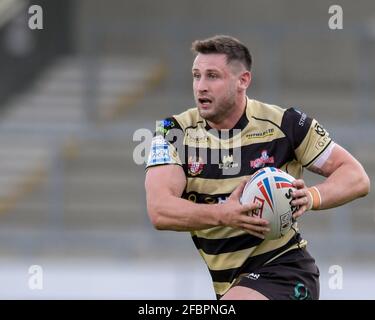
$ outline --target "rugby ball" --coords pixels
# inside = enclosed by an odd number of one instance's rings
[[[295,189],[292,184],[295,178],[283,171],[273,167],[265,167],[255,172],[251,178],[247,183],[243,191],[240,202],[244,204],[251,203],[258,203],[262,206],[260,208],[252,211],[250,215],[259,217],[269,221],[269,225],[270,231],[265,234],[265,239],[272,240],[280,238],[289,231],[294,221],[293,220],[292,215],[298,208],[291,205],[292,197],[292,193]]]

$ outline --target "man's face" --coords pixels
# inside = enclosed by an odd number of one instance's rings
[[[235,74],[233,66],[227,64],[226,57],[224,54],[198,54],[195,59],[192,67],[193,81],[193,88],[195,101],[201,117],[207,120],[217,123],[223,120],[232,111],[235,106],[238,90],[237,86],[238,82],[238,78]]]

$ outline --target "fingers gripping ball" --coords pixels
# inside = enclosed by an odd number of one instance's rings
[[[265,239],[271,240],[280,238],[289,231],[293,223],[293,214],[298,208],[292,205],[292,192],[296,190],[291,183],[295,180],[295,178],[283,171],[273,167],[266,167],[257,171],[247,183],[244,189],[240,200],[242,204],[253,203],[258,203],[260,208],[252,211],[252,215],[268,220],[269,224],[270,232],[265,234]]]

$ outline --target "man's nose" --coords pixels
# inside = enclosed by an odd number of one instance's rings
[[[207,82],[205,80],[201,79],[200,79],[197,84],[197,90],[201,93],[206,92],[208,91]]]

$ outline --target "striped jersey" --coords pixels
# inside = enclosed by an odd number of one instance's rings
[[[200,116],[197,107],[161,121],[158,125],[152,143],[146,168],[159,165],[181,165],[185,173],[187,181],[182,197],[192,202],[209,204],[224,202],[244,177],[249,177],[259,169],[268,166],[279,168],[296,178],[300,178],[304,167],[309,167],[327,148],[332,142],[327,131],[315,120],[295,108],[285,109],[247,98],[247,105],[244,113],[235,126],[229,130],[215,130]],[[210,272],[217,297],[221,297],[235,282],[241,274],[251,272],[256,268],[269,262],[289,250],[306,246],[306,241],[301,238],[296,222],[293,228],[280,239],[272,240],[263,240],[239,229],[221,226],[191,232],[192,239]]]

